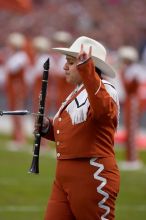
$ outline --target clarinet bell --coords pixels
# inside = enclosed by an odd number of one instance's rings
[[[39,161],[38,157],[33,157],[32,163],[30,168],[28,172],[28,173],[32,173],[37,174],[39,173],[39,164],[38,166]]]

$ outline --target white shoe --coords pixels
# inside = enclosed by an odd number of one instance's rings
[[[133,161],[120,161],[118,164],[118,165],[121,171],[122,170],[133,171],[141,169],[143,167],[143,163],[141,161],[137,160]]]
[[[20,143],[16,141],[11,141],[7,143],[6,149],[10,151],[21,151],[23,148],[24,147],[23,143],[20,142]]]

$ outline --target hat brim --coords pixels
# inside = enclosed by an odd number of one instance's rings
[[[94,56],[92,56],[92,58],[96,67],[98,67],[102,72],[102,73],[111,78],[113,78],[117,75],[116,74],[114,70],[110,65],[106,63],[102,60]],[[67,55],[74,57],[78,57],[77,56],[79,53],[79,51],[74,51],[69,48],[52,48],[53,50],[62,54]]]

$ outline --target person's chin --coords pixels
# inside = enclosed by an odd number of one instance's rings
[[[66,76],[66,82],[71,83],[71,82],[70,78]]]

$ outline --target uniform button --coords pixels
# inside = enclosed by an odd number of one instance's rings
[[[61,133],[60,132],[60,130],[57,130],[57,134]]]
[[[57,144],[57,146],[60,144],[58,140],[56,144]]]
[[[61,121],[62,119],[60,116],[58,120]]]
[[[57,153],[57,157],[60,157],[60,153]]]

